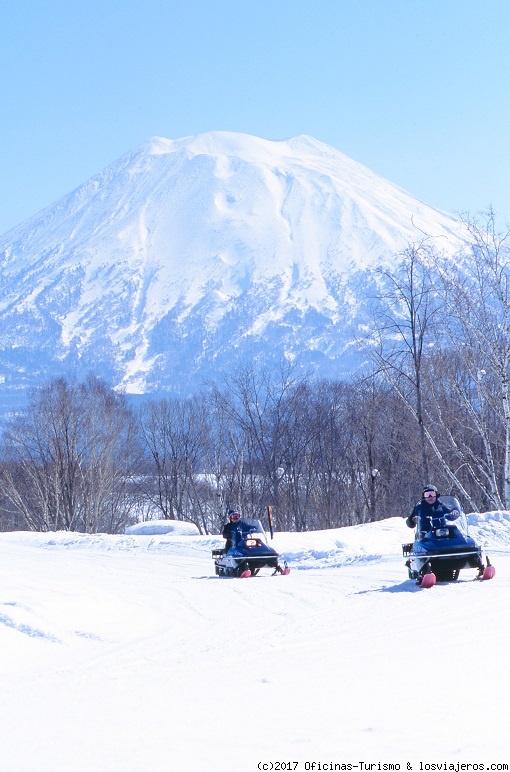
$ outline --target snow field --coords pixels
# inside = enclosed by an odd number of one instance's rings
[[[0,535],[0,607],[2,768],[14,772],[20,770],[134,772],[185,769],[206,772],[235,767],[243,772],[256,770],[258,761],[462,761],[484,763],[509,760],[510,742],[506,728],[510,681],[507,663],[510,629],[507,623],[510,558],[507,519],[480,519],[475,526],[480,544],[488,543],[498,575],[492,582],[474,581],[475,572],[463,571],[459,582],[422,590],[408,580],[399,545],[411,535],[400,518],[322,533],[276,534],[275,544],[293,567],[289,577],[263,575],[247,580],[217,579],[209,553],[221,538],[179,535],[129,536],[12,533]]]

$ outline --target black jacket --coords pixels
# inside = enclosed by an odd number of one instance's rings
[[[222,532],[222,535],[224,539],[231,540],[232,536],[232,534],[235,530],[237,523],[233,523],[229,521],[225,525]]]
[[[225,525],[222,532],[222,536],[226,541],[225,547],[225,551],[228,551],[236,543],[236,539],[235,534],[239,531],[239,527],[240,521],[234,522],[228,521]]]
[[[420,526],[419,530],[429,530],[431,526],[431,522],[433,518],[438,518],[442,516],[450,514],[450,509],[447,507],[437,498],[432,505],[422,499],[416,504],[411,513],[406,520],[407,527],[414,528],[419,522]]]

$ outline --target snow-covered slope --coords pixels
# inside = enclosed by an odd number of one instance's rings
[[[408,580],[400,546],[411,534],[401,518],[328,531],[275,535],[275,544],[293,566],[289,577],[263,575],[245,580],[215,578],[210,549],[224,542],[217,536],[0,533],[0,607],[2,768],[11,772],[119,772],[164,772],[175,769],[214,772],[234,767],[245,772],[279,768],[260,765],[276,761],[285,770],[333,769],[332,764],[372,764],[401,763],[400,769],[420,772],[420,763],[468,762],[487,765],[508,760],[510,745],[506,724],[510,690],[508,604],[510,581],[510,514],[470,515],[474,536],[489,552],[498,573],[492,582],[477,582],[474,570],[463,571],[458,582],[423,590]]]
[[[227,132],[213,132],[177,140],[154,138],[117,161],[62,200],[0,238],[0,373],[6,389],[61,372],[96,372],[133,392],[189,389],[201,379],[240,361],[286,356],[317,368],[325,375],[340,374],[351,366],[350,346],[364,313],[365,270],[386,261],[389,265],[398,251],[428,233],[439,247],[450,253],[459,249],[460,226],[452,217],[431,208],[336,150],[306,135],[280,142]]]

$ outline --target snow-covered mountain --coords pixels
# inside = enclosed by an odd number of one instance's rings
[[[340,376],[353,365],[352,344],[365,313],[366,270],[383,263],[390,264],[407,244],[429,234],[446,253],[459,250],[461,227],[453,217],[431,208],[338,151],[306,135],[280,142],[227,132],[212,132],[178,140],[154,138],[115,162],[72,193],[0,238],[0,374],[5,395],[53,375],[95,373],[131,392],[188,391],[202,381],[249,359],[259,361],[286,356],[329,376]]]

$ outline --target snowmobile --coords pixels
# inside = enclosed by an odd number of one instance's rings
[[[262,525],[258,519],[244,518],[236,523],[232,531],[231,546],[227,549],[212,549],[212,555],[214,562],[216,575],[224,577],[240,577],[245,578],[257,575],[263,567],[274,568],[273,575],[278,574],[286,575],[291,572],[285,561],[283,569],[279,563],[279,554],[267,544],[267,539]]]
[[[496,573],[487,556],[485,566],[482,557],[482,550],[468,534],[467,520],[459,502],[454,496],[440,496],[440,501],[450,511],[440,516],[431,518],[419,514],[414,542],[402,545],[403,554],[406,559],[409,577],[422,587],[431,587],[437,582],[449,582],[457,580],[461,569],[474,568],[478,570],[477,579],[492,579]]]

